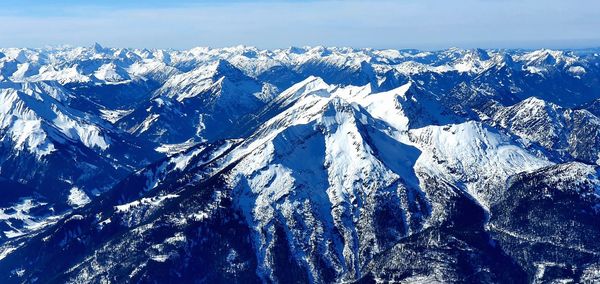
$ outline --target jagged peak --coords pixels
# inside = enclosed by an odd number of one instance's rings
[[[157,90],[155,97],[166,95],[170,97],[177,97],[180,101],[186,98],[192,97],[197,95],[216,86],[220,86],[225,81],[237,82],[244,81],[252,82],[253,79],[244,74],[242,71],[225,60],[219,59],[203,65],[199,66],[188,72],[175,75],[169,78],[160,89]]]
[[[553,66],[559,64],[571,64],[579,58],[572,53],[568,53],[562,50],[539,49],[524,54],[518,57],[526,64],[533,66]]]
[[[498,63],[493,61],[494,57],[492,57],[488,51],[481,49],[470,49],[468,50],[464,50],[458,58],[452,62],[453,67],[456,71],[463,72],[481,73],[481,72]]]
[[[211,78],[217,80],[224,76],[233,78],[240,77],[247,77],[243,72],[243,71],[233,65],[228,61],[224,59],[219,59],[203,64],[188,72],[177,75],[175,77],[191,79],[202,79]]]
[[[224,59],[218,59],[218,60],[210,65],[210,70],[214,70],[215,76],[220,76],[220,75],[224,76],[236,74],[234,75],[243,75],[243,72],[238,68],[233,65],[228,61]]]
[[[524,104],[529,104],[540,105],[544,105],[548,103],[546,101],[534,96],[524,99],[521,103]]]
[[[467,58],[476,59],[484,61],[488,60],[491,58],[490,55],[487,50],[479,48],[473,48],[475,49],[471,49],[465,50],[463,57],[463,58]]]
[[[306,49],[302,47],[291,46],[284,50],[288,53],[295,54],[303,54],[307,52],[307,50]]]
[[[28,61],[27,50],[25,49],[19,49],[10,57],[14,60],[20,63],[24,63]]]
[[[561,107],[555,104],[533,96],[534,97],[529,97],[522,101],[514,105],[513,107],[518,109],[523,108],[533,108],[551,110],[555,112],[561,109]]]
[[[95,42],[91,47],[92,50],[96,52],[101,53],[105,51],[105,48],[101,45],[99,43]]]
[[[242,45],[238,45],[229,47],[222,48],[223,51],[232,53],[237,54],[242,54],[248,52],[257,52],[260,50],[254,46],[250,46],[241,44]]]
[[[332,49],[327,48],[323,46],[315,46],[311,48],[307,51],[307,52],[312,54],[321,56],[323,57],[328,56],[333,54]]]
[[[547,125],[545,129],[541,129],[538,131],[548,131],[552,128],[557,127],[563,127],[562,122],[564,119],[564,109],[557,105],[543,100],[536,97],[530,97],[511,106],[505,107],[501,107],[498,111],[493,114],[495,120],[499,121],[501,125],[510,124],[513,122],[521,122],[533,120],[548,120],[555,121],[551,124]]]
[[[344,99],[338,96],[332,96],[327,102],[323,108],[322,113],[324,117],[336,117],[337,115],[342,113],[355,115],[354,114],[359,111],[359,106]]]
[[[153,54],[154,57],[167,64],[170,64],[171,62],[171,57],[170,53],[165,51],[166,50],[154,50],[152,54]]]
[[[125,69],[118,65],[113,62],[109,62],[102,65],[94,72],[94,75],[97,79],[109,82],[115,82],[122,81],[130,79],[129,73]]]
[[[490,55],[489,51],[484,49],[478,48],[474,49],[473,48],[472,52],[478,55],[480,59],[486,60],[490,59]]]
[[[370,112],[360,104],[338,96],[331,96],[322,108],[320,113],[316,116],[318,122],[329,128],[335,128],[341,124],[348,123],[354,124],[356,128],[361,129],[367,125],[372,128],[381,129],[387,129],[387,126],[380,121],[374,118],[371,112]]]

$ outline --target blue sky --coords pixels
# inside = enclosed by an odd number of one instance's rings
[[[204,0],[196,1],[120,0],[86,1],[64,0],[49,1],[33,0],[3,0],[0,4],[0,47],[41,47],[49,45],[90,45],[95,42],[108,46],[187,49],[196,46],[222,47],[241,44],[267,48],[314,45],[386,48],[404,48],[435,49],[451,47],[516,48],[579,48],[600,46],[600,0],[463,0],[459,1],[439,0],[374,0],[370,1],[350,0],[301,1],[249,0],[226,1]]]

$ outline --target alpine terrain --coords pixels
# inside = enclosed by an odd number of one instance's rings
[[[0,56],[0,283],[549,283],[600,283],[600,49],[572,50],[515,50],[451,49],[435,51],[302,47],[268,50],[245,46],[175,50],[109,48],[96,44],[90,47],[2,48]]]

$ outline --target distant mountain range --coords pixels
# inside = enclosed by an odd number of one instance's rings
[[[431,282],[516,283],[600,282],[600,274],[600,96],[600,49],[574,50],[511,50],[453,49],[434,51],[309,47],[267,50],[243,46],[216,49],[164,50],[108,48],[96,44],[92,47],[28,48],[0,48],[0,273],[1,283],[244,283]]]

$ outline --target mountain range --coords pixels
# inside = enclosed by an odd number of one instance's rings
[[[435,51],[306,47],[266,50],[246,46],[176,50],[109,48],[96,44],[90,47],[0,48],[0,272],[1,283],[339,283],[399,282],[404,283],[591,283],[600,281],[600,168],[600,49],[560,50],[451,49]]]

